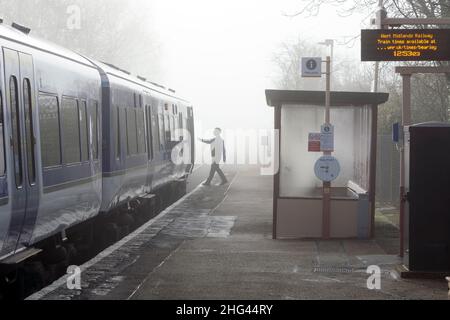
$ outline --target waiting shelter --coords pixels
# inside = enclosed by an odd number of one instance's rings
[[[318,150],[311,151],[311,134],[320,131],[324,121],[326,96],[324,91],[304,91],[266,90],[267,104],[274,108],[275,129],[279,130],[279,171],[274,177],[273,216],[273,239],[324,238],[324,225],[329,229],[329,238],[358,238],[365,239],[373,237],[375,208],[377,125],[377,107],[388,100],[388,93],[348,92],[330,92],[330,122],[334,127],[334,147],[333,156],[340,162],[340,175],[331,183],[329,213],[325,218],[323,212],[323,182],[317,178],[314,171],[315,163],[324,154]]]

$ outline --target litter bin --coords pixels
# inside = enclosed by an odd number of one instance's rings
[[[450,272],[450,123],[424,123],[410,126],[405,131],[405,187],[406,195],[405,215],[403,223],[404,263],[409,271],[424,272]]]

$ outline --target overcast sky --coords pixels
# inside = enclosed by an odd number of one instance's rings
[[[163,74],[157,76],[167,85],[174,88],[195,104],[197,117],[205,127],[244,128],[272,128],[272,110],[266,106],[264,89],[274,87],[276,72],[272,59],[281,42],[292,41],[299,37],[314,42],[322,41],[327,38],[334,38],[341,42],[359,34],[362,27],[367,27],[369,22],[368,15],[374,8],[368,8],[367,12],[354,14],[349,17],[343,18],[336,13],[337,8],[332,6],[324,7],[317,16],[311,17],[300,16],[293,18],[285,17],[285,13],[293,13],[302,8],[302,2],[298,0],[151,0],[153,4],[152,24],[161,44],[161,69]],[[343,45],[337,46],[336,51],[340,56],[359,60],[359,37],[353,47]]]

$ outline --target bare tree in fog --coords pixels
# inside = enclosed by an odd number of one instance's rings
[[[434,120],[447,122],[450,121],[450,75],[445,76],[427,75],[418,75],[413,78],[413,84],[414,88],[412,97],[413,107],[413,121],[418,122]],[[383,2],[389,17],[418,18],[429,18],[450,17],[450,0],[384,0]],[[374,16],[379,0],[299,0],[299,9],[295,12],[285,14],[288,16],[294,17],[304,15],[317,15],[323,5],[332,5],[336,6],[338,14],[342,16],[349,16],[355,12],[367,12],[368,8],[373,8],[371,15]],[[414,62],[407,65],[450,65],[450,62]],[[416,28],[426,28],[429,26],[416,26]]]
[[[384,6],[388,11],[390,17],[402,17],[415,18],[426,17],[430,18],[443,17],[450,17],[450,0],[383,0]],[[299,0],[299,10],[285,14],[292,17],[303,15],[316,15],[320,12],[320,8],[324,5],[332,5],[336,6],[336,11],[342,16],[347,16],[357,11],[367,11],[368,8],[373,8],[374,13],[379,3],[379,0]]]
[[[276,86],[281,89],[300,90],[324,90],[324,80],[304,79],[301,75],[301,59],[304,57],[323,57],[324,54],[321,46],[298,39],[294,42],[285,42],[280,45],[280,49],[275,54],[273,60],[276,66],[278,73],[276,82]],[[372,80],[372,72],[367,67],[355,62],[351,59],[347,60],[338,56],[335,53],[333,64],[332,86],[334,90],[368,91]]]
[[[151,29],[152,16],[149,1],[141,0],[49,0],[0,0],[0,15],[10,22],[14,21],[32,28],[32,34],[64,46],[92,58],[114,64],[137,74],[146,75],[152,78],[154,74],[158,72],[158,57],[159,45]],[[71,24],[73,19],[77,20],[79,12],[79,23]]]
[[[277,77],[274,81],[276,88],[290,90],[324,90],[324,80],[305,78],[301,78],[301,58],[308,56],[323,56],[319,46],[300,40],[291,43],[287,42],[283,43],[273,59],[277,70]],[[412,101],[413,119],[415,123],[430,121],[448,121],[447,107],[448,103],[447,89],[445,76],[431,75],[415,75],[412,80]],[[333,74],[332,89],[339,91],[370,91],[373,78],[373,65],[345,58],[335,54],[333,65]],[[380,90],[391,94],[387,103],[379,107],[379,133],[384,134],[390,134],[392,124],[401,120],[402,87],[401,76],[395,73],[393,64],[386,63],[381,65],[379,85]]]
[[[279,89],[292,90],[321,90],[321,81],[305,81],[305,79],[301,77],[301,58],[306,57],[321,56],[321,50],[309,43],[301,39],[298,39],[292,43],[286,42],[281,44],[279,51],[274,55],[273,59],[278,71],[278,78],[276,81],[276,85]]]

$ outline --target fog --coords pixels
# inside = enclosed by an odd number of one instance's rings
[[[160,36],[162,47],[161,69],[165,72],[161,78],[195,103],[197,116],[207,128],[218,126],[229,128],[272,128],[272,110],[266,105],[264,91],[268,88],[274,88],[277,71],[274,65],[274,57],[281,44],[301,38],[314,44],[330,38],[342,43],[359,35],[361,27],[369,25],[368,12],[357,13],[345,18],[339,16],[335,6],[324,6],[319,16],[298,16],[293,18],[286,16],[300,10],[305,3],[297,0],[259,1],[253,0],[239,1],[195,0],[191,1],[171,0],[153,0],[155,32]],[[359,61],[359,37],[355,41],[335,47],[335,54]],[[324,55],[328,52],[325,47],[317,45]]]
[[[105,60],[174,89],[181,95],[192,102],[195,107],[196,117],[204,129],[218,126],[225,129],[242,128],[272,128],[272,110],[266,105],[264,89],[276,87],[278,74],[274,59],[282,43],[287,43],[301,39],[309,42],[325,56],[328,50],[317,43],[326,39],[336,39],[335,54],[342,60],[359,61],[359,37],[360,29],[368,26],[370,15],[376,8],[367,8],[366,12],[358,12],[343,18],[337,11],[341,7],[325,4],[317,16],[302,15],[294,17],[288,16],[301,10],[305,3],[299,0],[258,1],[254,0],[193,0],[189,1],[177,0],[85,1],[23,0],[19,2],[10,0],[0,0],[0,15],[8,23],[15,21],[29,26],[33,29],[31,34],[51,40],[99,60]],[[66,21],[71,18],[67,8],[74,4],[80,7],[80,29],[68,30]]]

